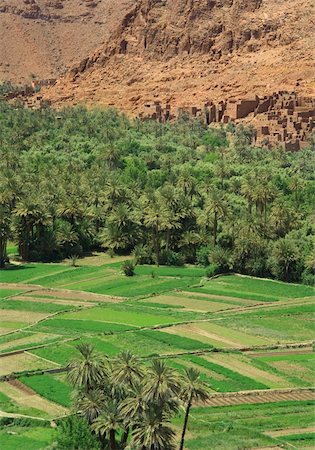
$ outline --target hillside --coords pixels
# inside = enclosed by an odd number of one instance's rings
[[[28,83],[33,75],[40,79],[57,77],[76,62],[92,52],[107,39],[111,30],[117,25],[121,19],[124,9],[129,7],[133,2],[129,0],[24,0],[0,0],[0,82],[10,81],[15,84]]]
[[[299,94],[312,95],[314,86],[314,74],[312,66],[314,34],[314,11],[311,0],[171,0],[139,0],[127,13],[117,28],[113,31],[105,44],[75,65],[55,86],[43,91],[45,97],[57,106],[82,102],[90,104],[114,105],[126,111],[136,113],[142,110],[145,103],[157,100],[168,102],[173,106],[188,105],[200,105],[209,99],[216,101],[226,98],[240,98],[250,95],[263,95],[282,90],[294,90]]]

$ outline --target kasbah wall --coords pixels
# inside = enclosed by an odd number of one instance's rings
[[[144,120],[152,119],[161,122],[165,122],[177,118],[184,114],[201,119],[207,124],[220,123],[227,124],[245,121],[253,125],[255,130],[254,144],[258,146],[270,147],[281,147],[287,150],[297,151],[308,146],[310,137],[313,129],[315,130],[315,98],[299,96],[294,92],[281,91],[268,96],[249,99],[231,100],[222,101],[216,104],[210,101],[205,103],[203,107],[190,107],[178,108],[176,112],[172,112],[170,105],[163,107],[159,101],[144,106],[144,110],[139,117]]]

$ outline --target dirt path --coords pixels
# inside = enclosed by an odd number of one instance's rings
[[[315,433],[315,425],[305,428],[293,428],[278,430],[264,432],[264,434],[265,434],[271,437],[279,437],[293,435],[298,434],[311,433]]]
[[[207,403],[208,406],[230,406],[244,404],[250,404],[265,403],[287,401],[292,401],[315,400],[315,389],[291,389],[287,390],[283,389],[273,389],[271,390],[251,391],[247,391],[236,393],[212,394],[210,399]]]
[[[46,422],[49,421],[51,420],[39,417],[26,415],[13,413],[5,412],[0,410],[0,417],[15,418],[24,418],[33,419]]]
[[[246,352],[246,354],[252,357],[261,357],[268,356],[266,357],[278,356],[299,355],[310,354],[314,353],[311,347],[310,347],[306,349],[297,349],[278,351],[265,351],[251,352],[253,351]]]

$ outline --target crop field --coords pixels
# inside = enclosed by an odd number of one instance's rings
[[[167,358],[169,364],[180,370],[189,367],[198,368],[211,393],[218,395],[241,392],[270,392],[289,389],[297,392],[314,386],[315,369],[312,342],[314,338],[312,288],[308,286],[289,284],[237,275],[223,276],[208,281],[205,277],[205,269],[198,267],[167,267],[137,266],[135,277],[125,277],[120,269],[124,257],[111,258],[103,254],[83,258],[78,267],[71,267],[65,263],[55,264],[26,264],[0,272],[0,417],[25,416],[31,420],[56,418],[68,413],[71,406],[71,389],[67,383],[63,369],[77,353],[76,346],[81,342],[91,343],[97,350],[112,357],[127,349],[147,361],[154,357]],[[284,403],[280,398],[273,403],[249,404],[220,406],[193,407],[187,439],[187,450],[222,448],[227,449],[273,447],[281,445],[285,448],[311,448],[313,436],[311,412],[314,407],[312,400],[292,399]],[[11,427],[15,434],[6,434],[5,427],[0,427],[0,447],[8,450],[18,448],[22,441],[25,449],[42,449],[50,443],[55,431],[39,420],[24,427],[14,422]],[[3,378],[14,374],[15,379]]]

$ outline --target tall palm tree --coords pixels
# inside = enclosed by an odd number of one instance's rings
[[[108,367],[106,363],[106,359],[101,355],[97,353],[91,345],[83,343],[78,345],[77,348],[80,354],[79,358],[72,360],[67,367],[68,370],[67,377],[71,385],[84,393],[88,393],[92,390],[95,389],[107,379],[108,375]]]
[[[174,396],[176,397],[180,391],[180,381],[177,372],[166,365],[164,361],[160,360],[154,359],[148,369],[147,376],[147,382],[144,391],[144,396],[146,401],[154,403],[161,406],[161,407],[168,406],[173,409],[177,408],[174,401]]]
[[[10,208],[6,205],[0,204],[0,269],[1,269],[5,267],[6,251],[7,242],[10,231],[11,218],[10,215]]]
[[[218,231],[219,221],[228,215],[229,211],[229,206],[225,198],[224,193],[216,189],[213,189],[210,194],[206,199],[204,210],[206,214],[212,216],[213,220],[213,234],[214,246],[217,242],[217,235]]]
[[[105,405],[102,414],[96,418],[92,425],[92,430],[94,431],[103,438],[105,437],[108,438],[110,450],[116,450],[117,446],[116,436],[116,432],[121,428],[122,422],[122,417],[119,409],[119,405],[117,401],[113,400],[108,400]]]
[[[75,403],[77,408],[80,412],[80,413],[87,421],[90,424],[101,414],[104,408],[106,398],[105,397],[104,392],[100,389],[95,389],[83,394],[83,397],[79,392],[79,397]]]
[[[166,416],[158,414],[153,410],[148,410],[136,425],[133,431],[132,436],[131,448],[147,450],[173,450],[175,447],[174,443],[175,433],[168,424],[168,421]]]
[[[143,377],[144,373],[139,360],[136,356],[134,356],[129,350],[121,352],[115,359],[114,358],[112,372],[113,378],[116,383],[128,385],[130,387],[134,386],[137,381]]]
[[[181,393],[181,396],[186,405],[185,415],[179,450],[183,450],[186,431],[188,423],[189,415],[192,404],[194,401],[205,402],[209,399],[209,395],[204,383],[201,382],[200,377],[200,372],[193,368],[187,368],[185,371],[185,375],[183,381],[183,385]]]

